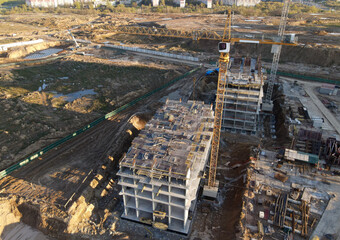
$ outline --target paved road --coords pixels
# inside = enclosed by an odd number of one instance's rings
[[[309,82],[297,79],[284,77],[280,77],[280,79],[292,82],[296,81],[296,80],[300,82],[302,87],[309,96],[311,98],[305,98],[301,97],[301,95],[287,90],[286,94],[290,94],[291,93],[295,96],[296,95],[305,106],[306,103],[307,108],[313,112],[317,111],[318,112],[324,116],[325,122],[323,128],[323,129],[327,130],[331,130],[339,134],[340,136],[340,123],[335,117],[324,105],[319,99],[314,92],[314,88],[321,85],[323,83]]]
[[[323,214],[321,219],[319,223],[315,229],[311,237],[317,236],[321,239],[325,234],[330,234],[334,236],[334,239],[340,240],[340,227],[339,220],[340,198],[340,187],[339,180],[340,182],[340,177],[332,176],[335,181],[326,180],[332,183],[330,185],[318,184],[318,187],[321,188],[329,194],[334,196],[329,202],[326,209]],[[317,178],[317,180],[321,181],[323,180],[322,176]]]
[[[318,108],[320,111],[324,116],[331,124],[334,128],[337,133],[340,134],[340,124],[339,122],[333,115],[324,105],[315,94],[313,90],[314,86],[306,85],[305,84],[304,88],[307,93],[310,97],[311,99]]]

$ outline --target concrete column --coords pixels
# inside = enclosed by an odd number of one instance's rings
[[[156,207],[156,202],[152,201],[152,207],[153,213],[155,211]],[[154,223],[156,219],[154,215],[154,214],[152,214],[153,216],[152,220],[153,220]]]
[[[207,0],[207,8],[212,8],[212,0]]]
[[[170,213],[171,209],[171,205],[169,203],[168,208],[168,224],[167,222],[168,226],[171,224],[171,219],[170,215],[171,217]]]
[[[185,0],[180,0],[180,8],[184,8],[185,6],[185,2],[186,4]]]
[[[188,217],[188,211],[190,210],[184,210],[184,226],[183,227],[185,228],[187,223]]]
[[[136,200],[136,215],[138,219],[139,217],[139,209],[138,211],[139,207],[139,198],[135,198]]]
[[[155,7],[159,6],[159,0],[152,0],[152,6]]]
[[[169,227],[171,224],[171,219],[172,221],[171,213],[172,215],[171,210],[171,206],[169,203],[169,212],[168,225]]]
[[[127,217],[128,210],[127,212],[127,207],[125,207],[127,202],[126,199],[126,195],[123,195],[124,209],[125,214]]]

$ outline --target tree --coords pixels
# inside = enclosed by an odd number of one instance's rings
[[[107,0],[106,4],[106,8],[110,10],[111,12],[113,10],[113,6],[109,0]]]
[[[75,8],[77,9],[81,9],[81,5],[80,2],[76,1],[74,4]]]
[[[161,0],[161,1],[160,5],[163,6],[165,6],[165,0]]]

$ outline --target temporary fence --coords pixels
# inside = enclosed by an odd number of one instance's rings
[[[4,67],[20,65],[18,66],[27,66],[35,64],[40,64],[45,63],[62,58],[72,55],[72,53],[68,53],[68,54],[59,55],[57,56],[49,57],[42,59],[32,60],[28,60],[17,62],[8,63],[0,64],[0,68]]]
[[[277,75],[294,78],[305,80],[320,82],[328,83],[333,84],[340,84],[340,81],[335,80],[327,79],[311,76],[295,74],[286,72],[278,71],[277,70]],[[267,69],[267,73],[269,74],[270,73],[270,69]]]
[[[5,169],[0,172],[0,180],[15,170],[20,168],[25,165],[49,151],[84,132],[88,130],[97,125],[103,121],[113,116],[134,105],[140,101],[145,99],[150,96],[164,89],[180,80],[197,71],[201,67],[198,67],[172,80],[161,86],[126,104],[113,111],[108,113],[71,134],[55,142],[36,152],[26,158],[15,164]]]
[[[8,49],[8,48],[20,46],[29,45],[40,43],[44,42],[44,40],[42,39],[38,39],[36,40],[20,42],[17,42],[5,44],[0,45],[0,51],[7,51]]]
[[[179,59],[193,61],[198,62],[199,60],[199,58],[190,56],[186,56],[182,55],[168,53],[164,52],[156,51],[145,49],[138,48],[134,47],[130,47],[117,45],[108,44],[104,44],[105,47],[120,49],[130,51],[139,52],[154,55],[167,57]]]

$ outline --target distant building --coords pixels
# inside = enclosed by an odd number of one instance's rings
[[[74,4],[74,0],[26,0],[26,5],[30,6],[31,7],[55,7],[67,5],[72,5]]]
[[[228,5],[245,6],[255,6],[257,4],[261,2],[261,0],[223,0],[223,4]]]

